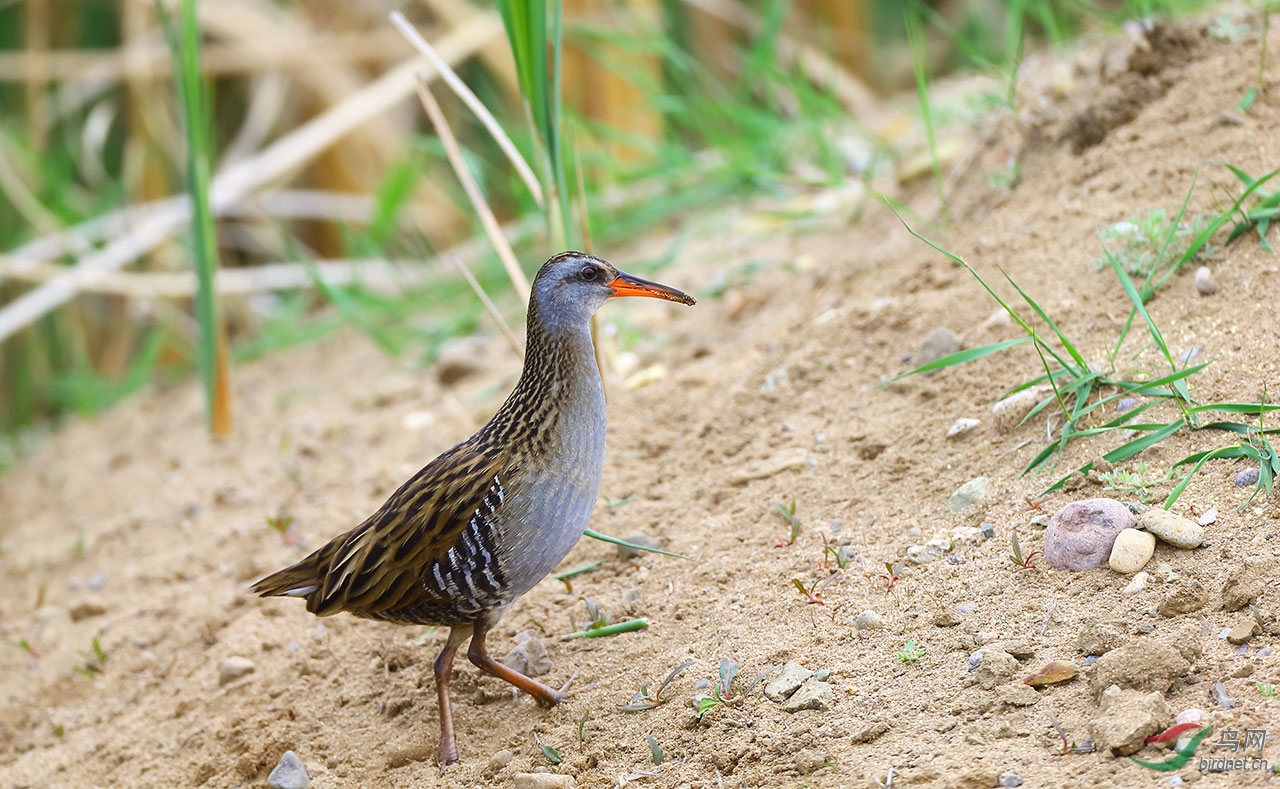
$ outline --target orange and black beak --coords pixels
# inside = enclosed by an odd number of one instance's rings
[[[693,297],[673,288],[628,274],[620,272],[607,286],[613,291],[613,297],[629,297],[627,296],[658,298],[688,305],[695,305],[696,301]]]

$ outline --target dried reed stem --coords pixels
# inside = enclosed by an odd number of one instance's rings
[[[513,350],[519,358],[524,359],[524,353],[510,327],[480,284],[461,260],[455,255],[448,255],[447,259],[464,279],[479,299],[486,311],[507,340]]]
[[[398,10],[389,15],[390,20],[413,46],[435,67],[444,83],[460,98],[482,123],[515,168],[518,174],[532,194],[539,208],[545,207],[542,189],[530,167],[499,123],[478,98]]]
[[[441,141],[451,165],[501,260],[521,302],[527,302],[530,291],[530,284],[520,266],[493,213],[466,165],[458,145],[440,107],[424,81],[418,80],[417,87],[419,98]]]

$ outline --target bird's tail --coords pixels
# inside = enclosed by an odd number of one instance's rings
[[[328,564],[327,558],[323,549],[313,553],[298,563],[276,572],[257,581],[251,586],[251,590],[261,596],[285,596],[306,598],[310,609],[312,595],[322,587]]]

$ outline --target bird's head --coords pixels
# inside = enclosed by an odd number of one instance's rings
[[[584,327],[589,319],[608,299],[616,297],[637,296],[663,299],[689,305],[696,303],[695,299],[676,289],[622,272],[603,259],[585,253],[569,251],[553,256],[540,269],[533,282],[531,300],[544,324],[549,327]]]

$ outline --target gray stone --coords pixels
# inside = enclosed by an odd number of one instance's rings
[[[815,673],[792,661],[788,661],[776,678],[766,684],[764,691],[765,696],[775,702],[782,702],[796,692]]]
[[[954,492],[948,500],[948,512],[956,513],[968,507],[982,502],[987,496],[990,481],[985,477],[978,477],[967,482]]]
[[[1204,528],[1195,522],[1159,507],[1154,507],[1143,513],[1138,520],[1138,525],[1168,544],[1184,549],[1193,549],[1203,544],[1205,536]]]
[[[1235,487],[1249,487],[1257,484],[1260,478],[1260,469],[1256,467],[1242,470],[1237,474],[1234,481]]]
[[[998,778],[998,786],[1002,789],[1015,789],[1022,786],[1024,782],[1023,778],[1015,773],[1011,772],[1003,772]]]
[[[1142,569],[1154,554],[1155,544],[1155,537],[1150,533],[1128,528],[1122,530],[1117,536],[1112,548],[1108,562],[1113,571],[1127,575],[1135,573]]]
[[[930,363],[959,350],[961,343],[960,339],[954,332],[944,327],[938,327],[924,339],[913,361],[916,366],[920,366]]]
[[[1111,685],[1100,696],[1100,714],[1089,722],[1088,727],[1098,749],[1120,755],[1134,754],[1143,747],[1145,738],[1161,731],[1166,727],[1171,715],[1162,694],[1158,692],[1146,693],[1128,690]]]
[[[1059,509],[1053,516],[1045,531],[1043,551],[1047,563],[1056,569],[1071,571],[1084,571],[1096,568],[1107,562],[1116,537],[1122,529],[1134,527],[1136,521],[1131,512],[1121,503],[1112,499],[1100,498],[1071,503]]]
[[[783,703],[783,710],[792,713],[804,710],[814,710],[825,711],[829,709],[833,699],[832,689],[830,684],[810,678]]]
[[[857,615],[854,624],[856,630],[860,632],[867,630],[884,628],[884,618],[874,611],[870,610],[866,610]]]
[[[1199,294],[1203,296],[1207,296],[1212,295],[1217,292],[1218,286],[1214,280],[1210,268],[1206,266],[1201,266],[1196,271],[1194,280],[1196,289]]]
[[[527,630],[522,632],[515,637],[516,646],[500,661],[505,665],[531,678],[549,673],[552,667],[552,662],[547,653],[537,631]]]
[[[255,667],[252,661],[242,656],[230,656],[219,665],[218,674],[219,685],[225,685],[254,671]]]
[[[308,789],[310,782],[309,777],[303,764],[295,752],[288,750],[283,755],[276,766],[268,776],[268,784],[271,789]]]
[[[518,773],[512,777],[514,789],[573,789],[576,785],[576,780],[571,776],[552,773]]]

